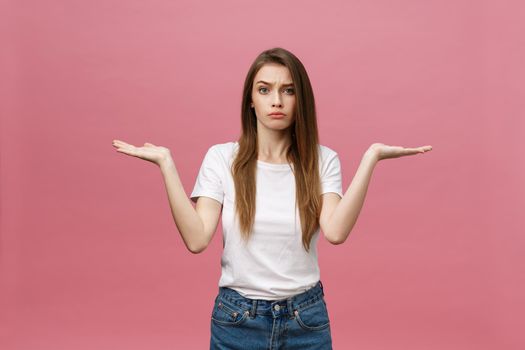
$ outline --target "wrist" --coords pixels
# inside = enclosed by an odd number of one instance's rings
[[[158,164],[161,169],[162,170],[163,170],[176,167],[175,166],[175,165],[171,156],[169,156],[162,158],[162,159]]]
[[[373,145],[371,145],[367,150],[364,155],[363,158],[369,159],[374,162],[378,162],[380,160],[379,155],[379,150]]]

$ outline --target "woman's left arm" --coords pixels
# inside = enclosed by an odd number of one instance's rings
[[[327,193],[323,195],[323,204],[321,212],[320,223],[321,229],[324,233],[328,241],[333,244],[339,244],[344,243],[350,233],[356,222],[364,202],[370,180],[375,166],[380,160],[418,154],[432,150],[432,146],[425,146],[414,148],[406,148],[399,146],[390,146],[379,143],[373,143],[363,156],[357,171],[350,185],[342,198],[332,193]]]

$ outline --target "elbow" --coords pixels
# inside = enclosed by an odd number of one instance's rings
[[[329,241],[331,244],[335,245],[339,245],[345,242],[343,241],[345,240],[333,240]]]
[[[198,254],[204,251],[207,247],[208,246],[202,245],[194,246],[187,246],[188,250],[192,253],[194,254]]]
[[[199,239],[204,235],[200,233],[191,232],[184,240],[186,247],[190,252],[194,254],[198,254],[202,252],[207,248],[209,241],[203,239]]]
[[[188,248],[189,251],[193,254],[198,254],[204,251],[206,249],[204,248],[197,248],[199,249],[192,248]]]
[[[346,238],[342,235],[332,235],[326,234],[325,236],[328,242],[334,245],[339,245],[345,242]]]

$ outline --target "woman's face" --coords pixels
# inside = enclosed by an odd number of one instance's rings
[[[262,66],[256,74],[254,78],[252,92],[252,108],[254,108],[256,116],[258,120],[258,127],[262,125],[267,128],[272,129],[283,130],[292,125],[295,119],[295,105],[296,101],[295,90],[291,76],[288,68],[282,65],[273,63],[267,63]],[[272,113],[281,113],[278,115],[272,115]]]

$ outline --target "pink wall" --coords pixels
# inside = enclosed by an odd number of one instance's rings
[[[240,126],[240,94],[245,73],[257,53],[279,45],[295,53],[307,67],[316,94],[321,142],[340,153],[346,192],[365,149],[374,142],[412,147],[430,144],[434,150],[421,156],[381,161],[376,168],[359,221],[343,246],[332,246],[322,238],[319,243],[321,274],[330,315],[335,349],[448,349],[524,349],[523,318],[525,312],[524,209],[525,202],[523,140],[525,128],[524,112],[525,50],[522,1],[303,1],[269,2],[225,1],[204,3],[191,1],[4,1],[1,9],[0,102],[0,349],[204,349],[208,347],[210,314],[220,274],[221,230],[205,252],[196,256],[186,250],[173,222],[159,169],[154,164],[116,152],[110,142],[115,138],[137,145],[150,142],[170,148],[189,195],[205,152],[211,144],[236,140]]]

